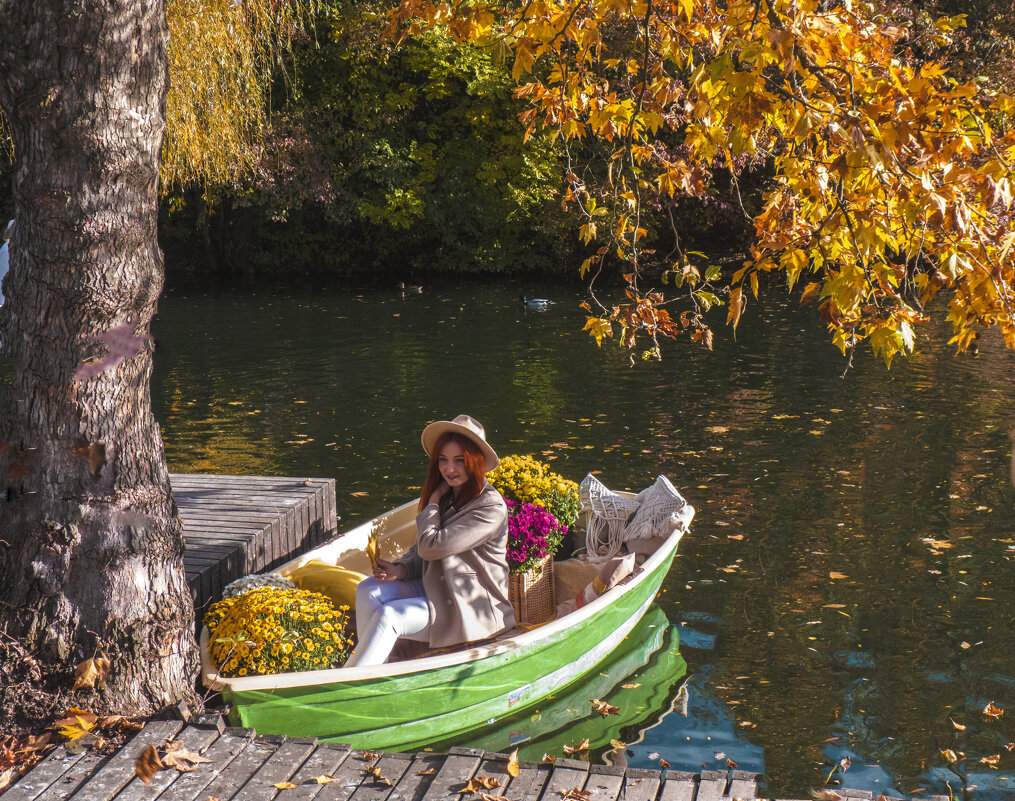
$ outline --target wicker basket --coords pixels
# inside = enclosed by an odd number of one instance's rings
[[[548,555],[535,567],[539,570],[534,569],[521,573],[509,573],[509,598],[514,609],[517,624],[532,626],[544,623],[556,617],[556,596],[553,573],[554,564],[552,555]]]

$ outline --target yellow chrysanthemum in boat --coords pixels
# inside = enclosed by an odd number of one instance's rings
[[[224,676],[260,675],[337,667],[342,665],[352,650],[352,642],[343,633],[346,626],[348,607],[335,607],[325,595],[302,590],[262,587],[218,602],[209,609],[204,621],[209,631],[211,656]],[[319,654],[326,645],[333,650],[326,658],[321,658]]]
[[[546,464],[529,455],[509,455],[501,459],[498,467],[487,475],[488,481],[506,498],[520,503],[529,503],[544,507],[559,521],[570,528],[574,526],[580,509],[580,502],[577,484],[550,470]]]

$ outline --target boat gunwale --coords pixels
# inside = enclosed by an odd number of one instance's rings
[[[686,528],[677,527],[667,536],[656,550],[628,577],[619,584],[582,607],[535,628],[483,645],[447,653],[380,665],[285,673],[231,678],[220,675],[211,660],[208,628],[203,625],[200,637],[200,654],[203,685],[212,690],[238,692],[269,691],[326,685],[335,685],[403,677],[463,665],[509,652],[537,646],[541,642],[596,617],[601,611],[637,588],[664,562],[672,559]],[[272,571],[276,573],[297,567],[313,558],[313,554],[332,544],[341,537],[348,536],[358,529],[403,510],[416,501],[410,501],[340,535],[334,539]],[[635,493],[619,492],[629,497],[634,497]]]

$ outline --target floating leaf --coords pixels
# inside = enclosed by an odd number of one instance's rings
[[[660,758],[659,762],[661,769],[665,770],[671,767],[671,763],[664,759]]]
[[[1004,710],[994,705],[993,700],[987,704],[982,713],[989,718],[998,719],[1004,714]]]
[[[951,749],[946,749],[939,751],[949,764],[953,764],[959,761],[959,757],[957,753]]]
[[[564,745],[563,750],[567,755],[589,750],[590,746],[590,740],[587,738],[583,738],[577,745],[573,746]]]
[[[639,683],[629,683],[621,685],[621,689],[634,689],[639,687],[642,685]]]
[[[595,712],[599,713],[604,718],[615,714],[619,714],[621,710],[619,707],[613,706],[599,699],[589,699]]]
[[[995,766],[999,763],[1000,759],[1000,754],[994,754],[996,755],[986,756],[981,758],[978,762],[991,766]]]
[[[847,579],[848,576],[839,572],[831,571],[829,574],[829,578],[834,579]]]
[[[556,760],[556,755],[552,755],[547,753],[544,753],[541,761],[544,763],[554,764]]]
[[[955,729],[959,731],[965,731],[968,726],[957,723],[949,717],[949,719]]]

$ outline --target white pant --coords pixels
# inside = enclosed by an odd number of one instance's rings
[[[403,637],[428,642],[430,629],[429,610],[422,581],[418,579],[402,581],[379,581],[371,576],[358,583],[356,595],[356,612],[358,644],[344,666],[349,667],[381,664],[386,661],[397,639]]]

